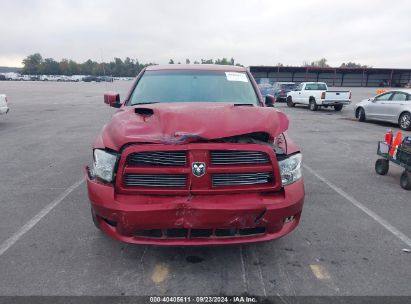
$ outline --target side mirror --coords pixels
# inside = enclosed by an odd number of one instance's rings
[[[375,102],[375,98],[371,98],[368,100],[374,103]]]
[[[119,108],[121,107],[120,99],[120,95],[117,93],[114,92],[104,93],[104,103],[109,105],[110,107]]]
[[[275,101],[275,97],[271,95],[266,95],[265,98],[265,105],[268,107],[274,107]]]

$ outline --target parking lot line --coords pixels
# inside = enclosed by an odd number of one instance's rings
[[[0,257],[23,236],[29,231],[43,218],[60,203],[73,191],[81,185],[86,179],[82,178],[69,187],[55,199],[50,203],[46,206],[25,224],[15,233],[0,245]]]
[[[310,167],[306,165],[303,165],[304,169],[305,169],[324,183],[328,185],[332,189],[348,201],[361,210],[377,222],[396,237],[404,243],[409,247],[411,247],[411,239],[392,225],[387,221],[369,209],[357,200],[351,196],[343,190],[335,185],[327,179],[319,174],[314,170]]]
[[[243,248],[244,247],[240,246],[240,256],[241,264],[242,274],[243,284],[246,291],[247,293],[248,291],[248,284],[246,274],[244,259],[243,254]]]

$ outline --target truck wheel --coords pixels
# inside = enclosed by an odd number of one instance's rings
[[[399,118],[399,124],[400,128],[404,130],[409,131],[411,130],[411,113],[407,112],[406,112],[402,114],[401,115]]]
[[[365,112],[363,108],[361,107],[357,109],[356,118],[357,116],[358,121],[363,122],[366,120]]]
[[[411,190],[411,172],[409,172],[406,170],[405,169],[401,176],[400,180],[400,184],[403,189],[407,190]]]
[[[97,217],[95,212],[93,208],[91,206],[91,210],[92,218],[93,222],[96,228],[100,229],[100,225],[99,225]]]
[[[315,101],[316,100],[312,99],[309,101],[309,109],[312,111],[316,111],[318,110],[318,106]]]
[[[292,102],[292,98],[290,97],[291,96],[287,97],[287,106],[290,107],[295,107],[295,103]]]
[[[335,105],[334,108],[335,111],[341,111],[343,107],[343,105]]]
[[[382,175],[386,175],[388,173],[389,167],[389,161],[385,159],[378,159],[375,164],[375,170],[377,174]]]

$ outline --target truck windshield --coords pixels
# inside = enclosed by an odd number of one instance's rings
[[[246,73],[242,72],[232,72],[200,70],[160,70],[158,71],[146,71],[138,82],[130,98],[129,105],[135,105],[140,103],[163,102],[226,102],[236,104],[258,104],[258,99],[253,87]]]

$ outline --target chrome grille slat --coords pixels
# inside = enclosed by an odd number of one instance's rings
[[[236,151],[229,150],[225,151],[210,151],[211,164],[216,165],[227,165],[248,164],[265,164],[271,162],[267,154],[263,152],[255,151]]]
[[[128,156],[127,161],[127,165],[159,166],[186,166],[186,151],[155,151],[153,152],[143,152],[133,153]]]
[[[158,187],[186,187],[186,175],[182,174],[126,174],[124,177],[124,181],[127,186],[137,186]]]
[[[222,186],[245,185],[266,184],[272,182],[272,172],[259,172],[257,173],[238,173],[240,174],[232,173],[220,173],[222,174],[217,173],[212,175],[212,187]]]

